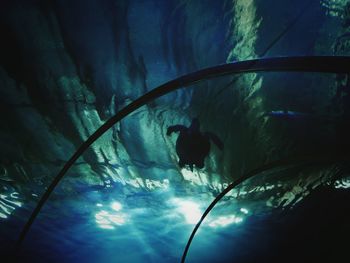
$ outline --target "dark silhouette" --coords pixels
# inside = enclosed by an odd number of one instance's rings
[[[209,154],[210,150],[210,140],[217,145],[220,150],[223,150],[223,144],[219,138],[214,134],[209,132],[201,133],[200,130],[200,124],[198,119],[194,118],[191,123],[190,127],[179,125],[169,126],[167,130],[167,135],[170,136],[174,132],[180,132],[176,142],[176,151],[178,155],[179,159],[179,165],[182,169],[186,164],[190,166],[192,172],[194,164],[198,168],[204,168],[204,161],[205,157]]]

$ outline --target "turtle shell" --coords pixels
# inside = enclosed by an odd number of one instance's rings
[[[180,134],[176,142],[176,151],[180,159],[179,161],[180,167],[187,164],[191,166],[191,165],[195,165],[199,168],[204,168],[204,161],[205,157],[209,154],[210,150],[210,142],[208,136],[205,135],[199,132],[189,132],[188,130],[180,133]]]

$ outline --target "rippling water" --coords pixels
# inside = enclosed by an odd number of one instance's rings
[[[187,241],[194,227],[209,204],[227,185],[249,170],[272,161],[299,155],[347,155],[349,151],[350,82],[348,74],[264,72],[224,76],[187,85],[141,108],[111,128],[79,158],[52,194],[35,221],[24,241],[20,255],[13,248],[21,230],[46,188],[76,149],[104,123],[124,107],[146,92],[181,75],[224,63],[271,56],[350,55],[350,5],[348,0],[310,0],[278,1],[270,0],[184,1],[170,0],[134,1],[122,0],[56,1],[0,0],[0,25],[2,37],[0,44],[0,216],[0,263],[14,259],[15,253],[19,262],[166,262],[180,262]],[[348,163],[341,158],[333,163],[319,163],[314,167],[297,163],[264,171],[255,178],[244,182],[224,197],[203,222],[189,250],[187,262],[340,262],[348,249],[345,240],[349,237],[350,180]],[[175,134],[167,137],[167,127],[174,125],[190,125],[192,117],[200,118],[202,132],[213,132],[226,144],[223,151],[213,145],[202,169],[179,168]]]
[[[199,192],[189,195],[169,189],[164,189],[152,192],[146,191],[123,196],[117,188],[87,192],[82,195],[66,196],[54,195],[45,207],[30,231],[23,245],[20,262],[179,262],[188,238],[195,224],[213,197],[206,192]],[[322,253],[316,254],[318,247],[324,245],[329,252],[342,244],[335,240],[333,248],[328,239],[349,234],[346,212],[350,207],[345,201],[349,196],[349,192],[345,189],[324,188],[315,192],[311,196],[290,209],[276,208],[268,208],[264,201],[250,200],[241,201],[227,198],[216,207],[204,222],[193,242],[188,255],[188,262],[245,262],[268,261],[274,257],[279,260],[284,257],[284,253],[294,253],[293,259],[302,252],[310,258],[319,258]],[[29,204],[16,209],[11,220],[1,221],[1,242],[3,255],[7,254],[19,231],[29,213]],[[301,251],[309,241],[309,251]],[[327,241],[327,246],[317,239]],[[329,253],[335,257],[337,253]]]

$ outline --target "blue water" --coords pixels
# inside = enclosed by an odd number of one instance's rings
[[[69,263],[78,262],[180,262],[187,240],[203,212],[227,182],[231,182],[247,171],[272,160],[305,154],[347,153],[350,146],[349,134],[350,86],[347,76],[312,73],[264,73],[243,75],[238,78],[230,76],[197,83],[194,88],[186,87],[163,97],[126,118],[95,143],[75,165],[55,190],[35,221],[24,241],[20,251],[15,251],[14,246],[24,225],[47,186],[79,145],[110,117],[127,104],[153,88],[184,74],[223,63],[266,56],[307,55],[348,55],[349,11],[345,1],[316,0],[305,10],[305,0],[281,1],[179,1],[175,0],[129,1],[105,0],[46,1],[19,1],[4,1],[10,10],[1,9],[0,28],[8,30],[0,43],[0,92],[1,102],[0,164],[0,261]],[[282,178],[265,178],[241,187],[240,194],[226,196],[203,222],[189,250],[187,262],[340,262],[348,250],[346,240],[349,236],[350,182],[349,178],[342,184],[339,178],[349,176],[348,164],[339,163],[331,167],[289,167],[276,173]],[[206,131],[217,133],[226,146],[222,152],[213,145],[211,155],[207,158],[205,168],[198,173],[179,168],[175,147],[176,135],[166,136],[167,125],[187,125],[194,116],[199,117]],[[341,50],[333,50],[340,43]]]
[[[74,196],[62,196],[58,193],[54,195],[45,207],[30,231],[22,247],[22,256],[24,260],[30,258],[30,262],[75,262],[80,259],[86,262],[179,262],[189,235],[204,210],[213,198],[212,194],[204,192],[190,193],[182,192],[186,189],[176,192],[172,189],[165,189],[154,191],[140,191],[126,195],[120,193],[118,187],[109,190],[88,192]],[[241,207],[231,201],[225,202],[225,206],[214,218],[207,218],[211,226],[203,224],[203,230],[210,235],[220,228],[231,229],[239,229],[244,225],[243,221],[247,218],[246,210],[240,211]],[[24,219],[28,217],[29,205],[16,209],[12,220],[7,222],[9,226],[2,224],[1,230],[5,235],[7,242],[16,240],[20,226],[24,224]],[[220,216],[229,220],[223,223],[217,220]],[[11,244],[7,243],[10,249]],[[230,206],[234,211],[230,211]]]
[[[44,209],[30,231],[23,245],[19,262],[168,262],[179,262],[188,238],[201,213],[212,199],[209,194],[204,192],[186,196],[183,192],[178,198],[171,189],[152,192],[141,192],[125,196],[114,190],[94,191],[72,197],[54,196]],[[329,249],[327,253],[337,259],[338,255],[328,243],[328,239],[347,235],[350,229],[347,225],[346,211],[350,208],[346,201],[350,193],[346,190],[332,190],[327,188],[314,193],[311,198],[307,198],[292,209],[269,209],[260,201],[241,202],[228,198],[218,205],[207,218],[198,232],[189,251],[187,262],[259,262],[267,262],[273,259],[280,260],[288,250],[292,251],[296,247],[310,258],[320,258],[314,254],[320,245],[324,245]],[[2,221],[1,230],[2,255],[8,254],[28,211],[22,207],[13,213],[13,221]],[[327,241],[326,245],[317,240]],[[342,243],[334,241],[338,246]],[[280,247],[277,252],[274,247]],[[324,232],[318,232],[322,228]]]

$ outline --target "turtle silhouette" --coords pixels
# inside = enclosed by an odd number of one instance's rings
[[[208,155],[210,151],[210,141],[216,144],[219,149],[223,151],[223,144],[219,138],[214,134],[210,132],[206,132],[202,133],[200,130],[200,124],[198,119],[194,118],[191,123],[189,127],[183,125],[179,125],[169,126],[167,129],[167,135],[170,136],[174,132],[180,132],[176,142],[176,151],[179,158],[178,164],[182,169],[185,165],[189,165],[192,172],[194,166],[200,169],[204,167],[204,160]]]

